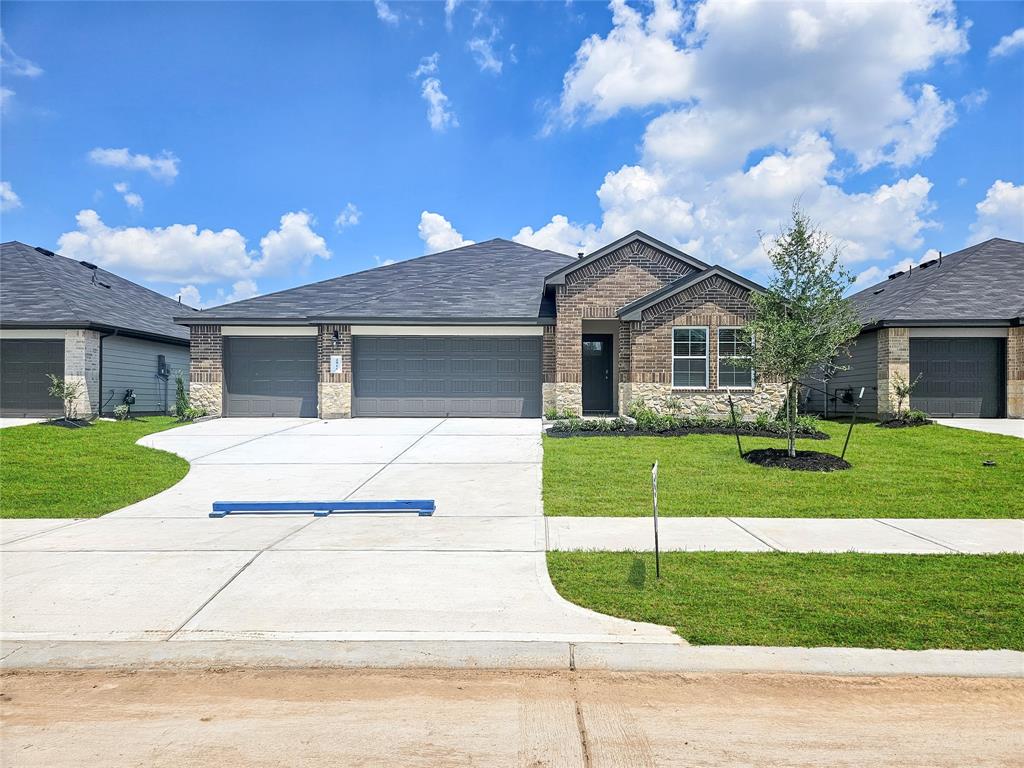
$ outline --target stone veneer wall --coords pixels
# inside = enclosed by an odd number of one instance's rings
[[[348,418],[352,415],[352,337],[350,325],[319,325],[317,340],[318,374],[318,414],[321,419]],[[334,355],[342,355],[342,372],[333,374],[330,371],[330,358]],[[336,331],[338,335],[337,342],[334,337]]]
[[[197,325],[190,328],[190,377],[189,396],[192,406],[204,409],[208,415],[217,416],[222,415],[223,389],[223,341],[220,325]]]
[[[64,380],[69,383],[79,383],[81,390],[75,404],[78,418],[87,418],[99,412],[100,405],[99,376],[100,359],[99,332],[82,329],[65,329],[64,334]]]
[[[1009,327],[1007,342],[1006,365],[1006,380],[1007,384],[1006,403],[1007,416],[1011,418],[1024,418],[1024,326]]]
[[[896,398],[893,386],[895,377],[900,374],[906,382],[910,382],[910,341],[909,328],[892,327],[880,329],[877,334],[877,409],[880,416],[894,410],[896,406]]]
[[[584,319],[617,319],[617,311],[627,304],[695,270],[677,259],[638,241],[633,241],[568,275],[564,284],[557,287],[556,296],[557,323],[555,337],[555,404],[558,409],[582,413],[582,325]],[[628,381],[629,333],[619,332],[617,379],[620,383]]]

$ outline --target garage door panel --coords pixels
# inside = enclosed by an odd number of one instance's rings
[[[539,416],[541,409],[541,339],[537,337],[481,337],[459,336],[386,337],[358,336],[354,338],[353,362],[354,378],[353,411],[356,416]]]
[[[921,377],[911,397],[911,407],[922,410],[936,417],[969,417],[994,418],[1003,415],[1005,394],[1004,370],[1005,340],[996,338],[912,338],[910,344],[911,380]]]
[[[225,378],[225,411],[227,416],[248,417],[316,417],[317,410],[316,340],[310,337],[226,337],[225,342],[224,362]]]
[[[49,382],[47,374],[64,377],[64,341],[44,339],[5,339],[0,342],[0,414],[13,417],[31,416],[38,417],[63,415],[63,407],[59,400],[48,396]]]

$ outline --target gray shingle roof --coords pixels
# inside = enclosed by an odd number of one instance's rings
[[[242,321],[342,321],[535,322],[537,318],[554,316],[554,308],[545,297],[544,279],[547,274],[575,260],[570,257],[501,239],[487,241],[216,307],[181,318],[190,324]]]
[[[995,238],[943,257],[941,261],[922,268],[918,267],[855,294],[851,298],[863,324],[906,322],[950,321],[956,322],[1007,321],[1018,319],[1024,314],[1024,243]]]
[[[107,328],[171,340],[188,341],[188,330],[175,322],[173,317],[187,314],[191,309],[169,298],[100,268],[92,269],[76,261],[56,254],[46,255],[35,248],[16,241],[0,244],[0,324],[5,326],[36,327],[90,327]]]

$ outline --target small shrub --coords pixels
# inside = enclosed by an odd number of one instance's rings
[[[179,370],[175,372],[176,390],[176,394],[175,415],[180,418],[183,417],[186,411],[190,406],[189,399],[186,390],[183,376],[183,372]]]
[[[676,416],[683,409],[683,402],[679,397],[671,396],[664,399],[664,405],[669,414]]]
[[[820,427],[819,424],[820,420],[818,416],[807,414],[799,415],[796,420],[796,426],[801,431],[810,433],[819,431]]]
[[[922,378],[922,374],[918,374],[912,382],[907,382],[905,378],[898,372],[894,375],[892,387],[895,403],[895,409],[893,416],[897,419],[906,418],[907,414],[904,412],[903,407],[904,402],[909,403],[910,396]]]
[[[707,427],[711,422],[710,414],[711,410],[708,404],[704,403],[695,408],[694,419],[695,423],[701,427]]]
[[[45,374],[51,383],[48,392],[50,396],[60,399],[63,404],[66,420],[71,421],[77,419],[77,401],[82,392],[82,382],[74,381],[68,381],[53,374]]]
[[[178,415],[178,421],[184,422],[187,421],[193,421],[196,419],[207,415],[206,409],[189,405],[184,409],[182,413]]]
[[[765,430],[769,429],[775,420],[770,412],[761,412],[754,418],[754,423],[757,428]]]
[[[560,411],[555,407],[547,409],[544,413],[545,420],[554,421],[576,419],[578,418],[578,414],[572,409],[567,408]]]
[[[120,404],[113,409],[113,413],[116,420],[126,420],[130,415],[130,406],[126,404]]]
[[[908,422],[917,424],[929,422],[929,414],[921,410],[914,409],[906,411],[905,418]]]

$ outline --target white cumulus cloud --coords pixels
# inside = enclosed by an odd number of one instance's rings
[[[996,237],[1024,241],[1024,185],[1016,185],[1010,181],[997,180],[988,189],[985,198],[976,205],[976,221],[971,225],[968,245]]]
[[[22,203],[20,197],[14,190],[10,182],[2,181],[0,184],[0,211],[10,211],[22,207]]]
[[[924,79],[933,65],[967,51],[966,29],[949,0],[878,3],[748,3],[708,0],[692,5],[660,0],[645,7],[612,0],[612,29],[584,40],[564,78],[561,100],[548,127],[600,122],[628,109],[650,110],[636,161],[609,172],[596,192],[602,215],[594,221],[574,221],[559,212],[538,228],[526,225],[514,237],[521,242],[569,253],[590,250],[639,228],[703,259],[761,275],[768,266],[758,234],[774,235],[796,202],[843,247],[844,260],[862,271],[894,259],[894,252],[921,249],[926,231],[934,227],[931,180],[919,173],[896,174],[888,183],[860,184],[855,193],[845,190],[844,181],[876,167],[909,168],[931,154],[956,115],[956,104]],[[984,98],[976,92],[963,104],[977,106]]]
[[[139,210],[143,209],[144,203],[143,198],[137,193],[130,191],[130,185],[126,182],[118,182],[113,185],[115,191],[122,195],[123,199],[127,206]]]
[[[1009,34],[1002,37],[994,47],[989,52],[989,58],[995,58],[1008,56],[1021,49],[1024,48],[1024,26]]]
[[[443,215],[423,210],[421,214],[418,230],[419,236],[425,244],[425,253],[434,253],[473,244],[474,241],[465,239]]]
[[[165,151],[154,157],[149,155],[132,153],[128,148],[95,148],[88,153],[89,160],[98,165],[136,171],[142,171],[147,173],[156,180],[171,182],[178,174],[178,167],[179,159],[172,153]]]
[[[390,25],[398,25],[400,18],[399,14],[394,11],[385,0],[374,0],[374,5],[378,19]]]
[[[342,209],[336,217],[334,222],[335,226],[339,231],[345,228],[357,225],[360,221],[362,214],[361,210],[352,202],[348,202]]]
[[[283,214],[278,229],[271,230],[260,241],[258,251],[248,249],[245,237],[235,229],[227,228],[221,230],[201,229],[196,224],[174,224],[164,227],[113,227],[106,224],[95,210],[84,209],[76,217],[77,229],[61,235],[57,242],[60,252],[70,258],[87,260],[130,278],[156,282],[199,285],[231,280],[251,279],[263,275],[285,273],[296,267],[310,264],[314,258],[328,259],[331,255],[323,238],[312,230],[313,221],[311,215],[302,211]]]
[[[457,117],[451,108],[448,96],[443,92],[440,80],[435,77],[428,77],[422,81],[421,92],[422,98],[428,103],[427,115],[428,121],[432,129],[436,132],[442,132],[451,127],[458,127],[459,123]]]

